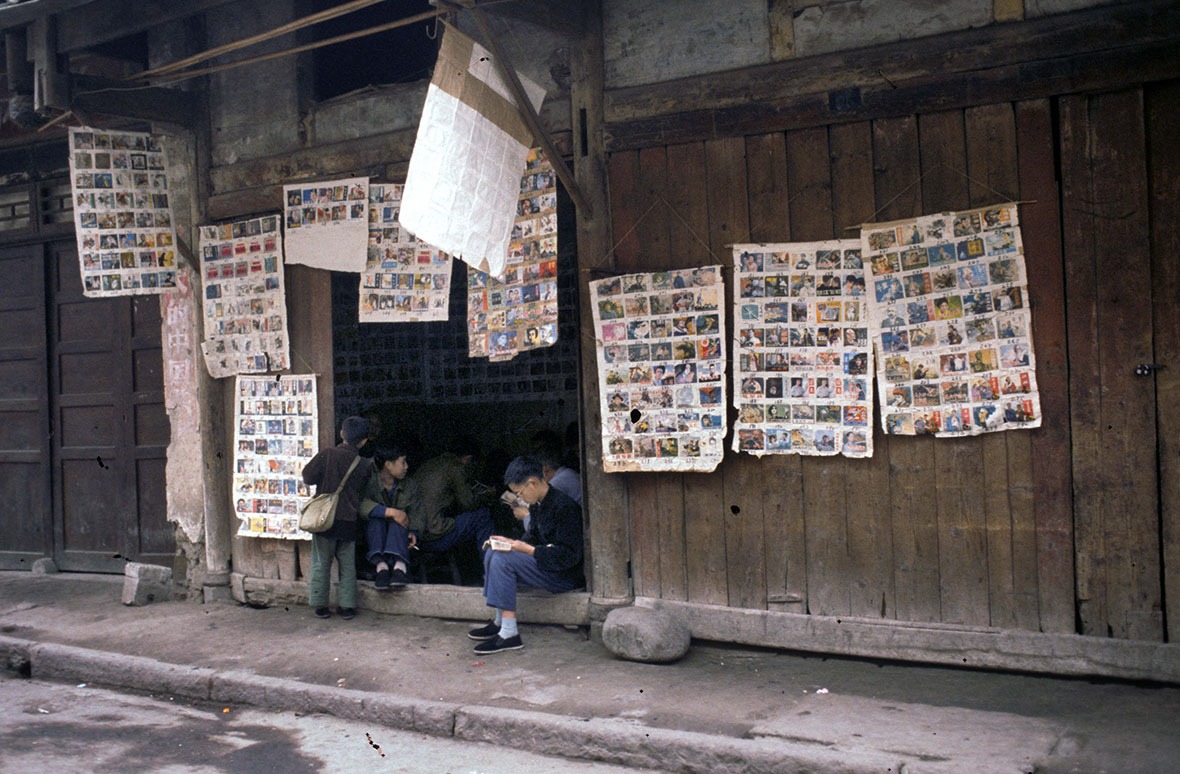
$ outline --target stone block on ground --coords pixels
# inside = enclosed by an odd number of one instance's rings
[[[131,606],[142,606],[158,601],[166,601],[171,597],[172,570],[166,567],[141,563],[129,562],[124,569],[124,582],[122,594],[122,603]]]
[[[668,612],[642,607],[631,606],[614,609],[607,616],[602,628],[602,642],[612,654],[624,659],[650,663],[666,663],[678,660],[686,654],[690,645],[691,633],[688,627],[676,616]]]

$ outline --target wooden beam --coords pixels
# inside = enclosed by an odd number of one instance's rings
[[[124,0],[92,0],[91,2],[71,3],[76,6],[67,13],[59,13],[59,47],[64,52],[80,50],[116,40],[165,24],[195,16],[227,4],[234,0],[187,0],[175,3],[143,2]],[[44,1],[27,4],[30,14],[43,15],[47,13]],[[0,13],[0,24],[7,24],[7,9]],[[21,4],[15,10],[27,7]]]
[[[1111,6],[1013,24],[997,25],[932,38],[804,58],[692,78],[608,91],[605,98],[607,145],[609,151],[654,145],[842,123],[870,118],[899,117],[923,112],[1113,87],[1127,83],[1180,78],[1180,7],[1168,0],[1150,0],[1129,5]]]
[[[468,6],[502,74],[509,84],[518,109],[535,138],[539,142],[558,177],[575,203],[579,212],[584,212],[589,216],[594,215],[589,201],[582,192],[576,180],[557,151],[550,137],[541,124],[540,119],[526,93],[515,69],[500,47],[483,11],[474,5]],[[444,7],[452,5],[444,2]],[[460,4],[454,8],[462,8]]]
[[[201,121],[204,114],[203,99],[200,94],[159,87],[146,87],[134,84],[89,76],[73,75],[73,96],[69,107],[77,114],[91,114],[117,116],[147,121],[168,123],[192,129]]]

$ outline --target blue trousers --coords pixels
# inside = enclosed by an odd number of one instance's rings
[[[489,549],[484,552],[484,595],[488,606],[514,612],[516,607],[518,585],[539,587],[554,593],[572,591],[577,585],[558,574],[545,571],[538,567],[535,557],[524,553],[512,551],[494,551]]]
[[[493,521],[488,508],[479,508],[473,511],[462,513],[456,516],[454,526],[451,531],[436,540],[430,541],[420,541],[419,546],[420,550],[431,553],[443,553],[464,542],[473,542],[477,549],[481,548],[493,532]]]
[[[396,522],[390,519],[372,517],[366,522],[365,532],[367,544],[366,558],[375,566],[379,561],[385,561],[391,565],[399,559],[408,563],[409,557],[408,530]]]
[[[309,584],[309,603],[312,608],[328,607],[330,584],[330,572],[333,558],[336,559],[339,574],[338,597],[338,608],[355,608],[357,583],[356,570],[356,547],[355,540],[341,540],[314,534],[312,540],[312,563]]]

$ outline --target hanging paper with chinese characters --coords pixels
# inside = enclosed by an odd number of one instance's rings
[[[328,270],[361,273],[367,264],[369,178],[351,178],[330,181],[284,185],[284,215],[286,227],[285,255],[287,263]]]
[[[362,322],[412,322],[447,320],[452,268],[452,259],[440,250],[420,240],[400,225],[399,216],[403,186],[371,184],[369,188],[369,217],[368,262],[360,280],[358,319]]]
[[[738,413],[732,448],[759,456],[769,454],[832,455],[867,457],[872,455],[872,399],[869,366],[870,344],[865,302],[865,277],[858,239],[808,243],[735,245],[734,317],[735,321],[734,350],[737,354],[733,404]]]
[[[436,66],[427,94],[407,174],[400,222],[422,239],[492,276],[502,275],[517,205],[518,182],[534,139],[491,53],[451,26],[446,26]],[[544,87],[517,73],[533,109],[539,110],[545,95]]]
[[[862,247],[868,272],[871,330],[878,349],[878,386],[883,428],[890,434],[972,435],[984,432],[1041,426],[1041,416],[1031,333],[1028,291],[1017,205],[1009,204],[862,226]]]
[[[202,348],[209,373],[215,378],[239,374],[285,371],[290,365],[280,223],[278,214],[238,222],[199,227],[199,248],[203,293],[204,340]]]
[[[725,341],[721,303],[724,291],[719,265],[692,269],[628,275],[589,283],[595,326],[603,432],[603,464],[605,472],[640,471],[711,472],[723,458],[727,423],[725,389]]]
[[[73,127],[69,131],[71,181],[78,255],[84,296],[101,297],[169,292],[176,288],[176,240],[170,204],[167,162],[158,138],[149,134]]]
[[[317,452],[318,420],[316,380],[313,374],[275,377],[238,376],[235,385],[235,448],[232,496],[235,514],[241,522],[237,536],[310,540],[311,535],[298,529],[299,510],[310,497],[310,489],[302,480],[302,469]]]
[[[556,176],[540,149],[533,149],[529,154],[524,175],[521,179],[517,213],[503,275],[492,277],[471,267],[468,268],[468,332],[470,357],[487,357],[493,361],[509,360],[521,351],[550,346],[556,343],[558,334]]]

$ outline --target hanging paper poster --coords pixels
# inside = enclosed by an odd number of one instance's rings
[[[273,377],[238,376],[235,385],[235,470],[232,496],[236,515],[241,521],[238,536],[307,540],[311,535],[298,529],[300,507],[310,498],[310,489],[302,480],[302,469],[317,452],[318,420],[315,376],[309,375]]]
[[[204,340],[202,347],[209,372],[215,379],[242,373],[262,373],[285,370],[290,364],[283,275],[282,242],[278,214],[227,224],[203,226],[199,229],[199,252],[204,291]]]
[[[402,185],[369,185],[369,216],[368,263],[361,276],[358,318],[360,322],[415,322],[447,320],[452,261],[445,253],[419,240],[401,226],[398,220],[403,189]]]
[[[1027,278],[1016,204],[1004,205],[862,226],[862,244],[869,282],[868,295],[873,338],[878,348],[878,386],[883,428],[890,434],[972,435],[984,432],[1041,426],[1041,417],[1031,334]]]
[[[642,471],[713,471],[722,459],[727,426],[724,370],[725,342],[723,327],[721,266],[630,275],[591,282],[603,424],[603,463],[605,472]]]
[[[434,74],[430,83],[408,169],[401,215],[401,224],[423,240],[493,276],[502,275],[517,205],[518,182],[534,139],[491,53],[451,26],[446,26]],[[544,87],[517,73],[532,108],[539,110],[545,95]]]
[[[869,366],[870,344],[865,301],[865,276],[858,239],[807,243],[735,245],[734,317],[736,326],[734,348],[738,354],[733,403],[738,413],[732,448],[754,454],[844,455],[851,458],[872,456],[872,399]]]
[[[367,178],[353,178],[317,183],[304,183],[284,186],[286,237],[285,255],[288,263],[329,270],[359,273],[365,269],[367,259],[369,182]]]
[[[546,161],[541,150],[537,148],[529,152],[524,175],[521,179],[517,213],[503,276],[496,278],[472,268],[468,269],[468,324],[470,357],[487,357],[492,361],[511,360],[518,352],[555,345],[558,334],[556,177],[551,165]]]
[[[84,295],[89,298],[166,292],[176,289],[176,239],[170,207],[167,162],[158,138],[148,134],[72,127],[69,131],[71,180],[78,254]]]

